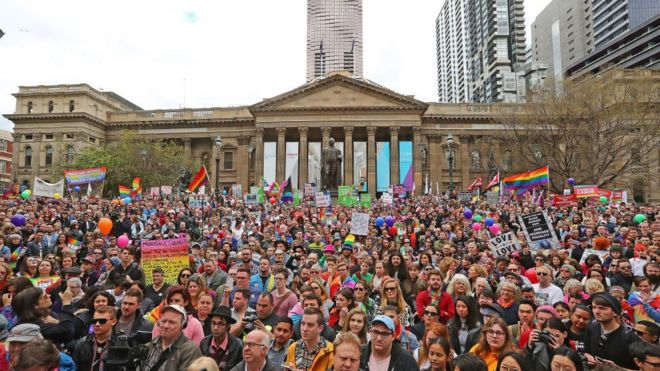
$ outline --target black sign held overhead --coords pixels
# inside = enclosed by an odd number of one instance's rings
[[[532,249],[542,249],[559,248],[560,246],[553,227],[552,223],[548,217],[546,212],[542,211],[523,215],[518,217],[520,225],[522,226],[525,237],[528,243]]]

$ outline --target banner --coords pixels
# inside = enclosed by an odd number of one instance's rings
[[[158,197],[160,194],[160,187],[150,187],[150,195],[153,197]]]
[[[151,273],[153,269],[160,267],[165,272],[164,277],[164,281],[169,284],[176,284],[179,271],[184,268],[189,268],[189,262],[188,243],[186,237],[162,240],[143,240],[141,244],[141,264],[144,271],[147,285],[152,283]]]
[[[458,197],[458,199],[462,202],[470,202],[472,198],[472,194],[469,192],[459,192]]]
[[[343,185],[338,187],[338,204],[341,206],[349,207],[357,205],[357,199],[354,195],[352,186]]]
[[[542,249],[559,248],[560,246],[559,242],[556,236],[555,231],[549,218],[546,211],[541,211],[524,215],[518,217],[519,223],[522,227],[527,241],[530,247],[535,250]]]
[[[331,199],[330,195],[327,195],[322,192],[316,192],[315,197],[316,207],[330,207],[331,205]]]
[[[64,170],[66,181],[68,185],[77,185],[104,181],[106,176],[107,171],[107,167],[100,167],[98,168],[87,169],[73,170]]]
[[[172,186],[161,186],[160,188],[162,195],[171,195],[172,193]]]
[[[372,204],[372,202],[371,195],[368,193],[363,193],[361,194],[360,195],[360,206],[364,208],[371,208]]]
[[[499,203],[499,194],[496,192],[492,191],[488,191],[487,193],[486,191],[486,202],[493,205]]]
[[[611,201],[616,202],[622,202],[627,203],[627,191],[621,190],[615,190],[613,191],[612,192],[612,196]]]
[[[48,287],[57,282],[60,280],[60,276],[49,276],[51,277],[39,278],[41,277],[36,277],[30,278],[31,283],[32,281],[33,286],[41,288],[42,290],[46,290]]]
[[[574,193],[569,195],[555,195],[553,198],[552,203],[554,207],[568,206],[575,202],[577,202],[577,197]]]
[[[512,252],[521,250],[521,246],[514,233],[513,232],[509,232],[504,234],[498,235],[492,238],[488,242],[488,244],[493,253],[496,257],[503,256],[509,256]]]
[[[352,224],[350,233],[354,235],[358,235],[367,236],[368,234],[369,221],[370,219],[369,214],[365,213],[357,213],[353,212],[351,218]]]
[[[201,209],[208,201],[209,200],[208,195],[202,194],[191,194],[189,197],[188,203],[188,207],[192,209]]]
[[[389,193],[383,193],[380,200],[385,204],[387,205],[391,205],[393,202],[393,198],[391,194]]]
[[[397,199],[400,198],[402,199],[406,197],[407,191],[406,186],[403,184],[395,184],[393,185],[392,186],[392,190],[393,198]]]
[[[64,179],[62,179],[56,183],[51,184],[44,181],[37,177],[35,177],[33,191],[32,195],[37,196],[54,198],[55,193],[59,193],[61,197],[64,193]]]
[[[598,186],[594,185],[583,185],[579,186],[574,186],[573,191],[577,198],[599,197],[599,191]]]
[[[242,185],[240,184],[233,184],[232,187],[232,194],[234,198],[239,199],[243,198]]]
[[[245,202],[246,206],[251,207],[253,207],[259,205],[259,196],[256,194],[248,194],[246,195],[245,196]]]

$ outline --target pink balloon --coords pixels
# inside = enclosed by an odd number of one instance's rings
[[[117,243],[118,247],[123,248],[129,245],[129,238],[125,235],[124,235],[117,237]]]
[[[498,234],[500,231],[500,226],[497,224],[495,224],[490,227],[490,232],[493,234]]]
[[[472,224],[472,229],[476,231],[479,231],[481,228],[481,224],[477,222],[476,222]]]

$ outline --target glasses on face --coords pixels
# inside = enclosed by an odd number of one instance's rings
[[[621,265],[618,267],[622,270],[630,270],[631,268],[631,266],[629,265]]]
[[[251,348],[260,347],[267,348],[267,346],[262,344],[250,342],[247,342],[243,344],[244,347]]]
[[[223,327],[227,325],[227,322],[221,321],[212,321],[211,324],[212,327]]]
[[[275,277],[275,280],[278,281],[285,280],[285,278],[283,277]]]
[[[426,310],[422,313],[427,316],[431,316],[433,317],[438,315],[438,313],[437,312],[433,312]]]
[[[383,289],[385,290],[383,291],[387,292],[391,292],[396,291],[396,287],[387,287]]]
[[[486,332],[488,336],[495,337],[501,337],[505,335],[505,333],[501,331],[495,330],[489,330]]]
[[[93,320],[93,324],[98,324],[102,325],[106,324],[108,320],[105,318],[94,318]]]
[[[535,261],[544,261],[544,259],[542,258],[536,258]]]
[[[386,332],[380,331],[373,329],[371,329],[370,332],[372,336],[372,338],[379,338],[383,339],[388,337],[392,335],[392,332]]]
[[[544,272],[537,272],[537,276],[548,276],[549,274],[550,273]]]
[[[365,291],[365,289],[361,287],[355,287],[354,290],[357,291]]]
[[[183,273],[179,276],[182,278],[187,278],[191,277],[191,274]]]

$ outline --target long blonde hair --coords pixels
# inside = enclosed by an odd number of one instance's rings
[[[342,333],[347,332],[351,332],[350,326],[350,322],[353,316],[357,315],[361,315],[363,318],[364,325],[362,329],[359,334],[356,334],[360,340],[363,346],[368,343],[367,334],[367,329],[368,325],[366,321],[367,321],[366,314],[363,310],[357,307],[350,310],[347,315],[344,323],[342,329]]]
[[[385,308],[387,306],[393,304],[388,303],[385,291],[386,284],[393,283],[396,285],[397,293],[397,303],[395,304],[398,309],[398,313],[402,315],[406,312],[406,304],[401,287],[398,280],[390,278],[381,284],[381,302],[380,304],[381,308]]]

